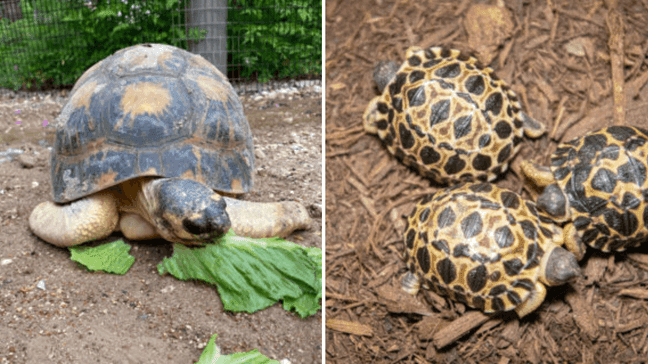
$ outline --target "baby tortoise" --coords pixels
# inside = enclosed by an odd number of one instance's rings
[[[580,275],[580,269],[574,255],[561,247],[563,235],[555,224],[541,220],[533,202],[525,201],[517,194],[488,183],[470,183],[451,187],[428,196],[419,203],[409,217],[404,235],[406,246],[406,259],[409,271],[403,280],[403,287],[408,293],[417,294],[421,283],[440,294],[488,313],[515,310],[520,317],[524,317],[539,307],[545,298],[547,286],[561,285]]]
[[[58,246],[70,246],[105,237],[120,229],[128,239],[147,239],[161,236],[168,241],[190,245],[209,243],[232,227],[237,234],[252,237],[286,236],[296,229],[309,227],[310,218],[304,206],[296,202],[268,203],[255,203],[229,198],[250,191],[253,184],[254,160],[252,135],[238,97],[224,75],[204,58],[171,46],[158,44],[143,44],[121,50],[88,69],[75,84],[69,100],[58,119],[55,142],[51,158],[51,174],[54,202],[43,202],[34,209],[29,219],[30,228],[41,239]]]
[[[478,179],[491,181],[507,169],[509,162],[519,150],[523,135],[534,138],[544,134],[544,126],[521,111],[521,106],[515,94],[502,80],[498,79],[491,68],[482,66],[476,58],[467,56],[459,51],[435,47],[427,49],[412,47],[407,50],[406,61],[399,67],[395,62],[379,63],[374,73],[374,78],[382,94],[370,102],[363,116],[364,128],[368,133],[377,134],[390,152],[424,176],[442,184]]]
[[[525,161],[521,165],[522,172],[543,192],[537,196],[537,207],[558,223],[565,223],[564,230],[566,246],[580,260],[583,256],[587,245],[606,252],[623,250],[640,245],[648,236],[648,183],[647,179],[648,139],[648,131],[639,128],[626,126],[613,126],[594,131],[568,142],[561,144],[551,157],[551,167],[547,168]]]

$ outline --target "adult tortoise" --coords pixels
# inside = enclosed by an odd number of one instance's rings
[[[208,243],[232,228],[237,234],[253,237],[286,236],[296,229],[306,228],[311,223],[306,209],[297,202],[255,203],[230,198],[250,191],[253,185],[254,159],[252,135],[238,97],[224,75],[202,57],[171,46],[159,44],[143,44],[123,49],[94,65],[80,77],[57,121],[56,137],[51,159],[51,176],[54,202],[43,202],[34,209],[29,219],[29,225],[34,233],[45,241],[58,246],[70,246],[105,237],[119,229],[128,239],[145,239],[161,237],[169,241],[188,245]]]
[[[488,313],[515,310],[521,318],[540,306],[546,295],[546,286],[556,286],[568,282],[581,274],[575,255],[561,247],[563,236],[558,226],[538,214],[533,202],[523,200],[518,194],[488,183],[465,183],[441,190],[421,200],[409,217],[404,235],[408,273],[403,280],[403,287],[409,294],[416,294],[422,284],[442,295]]]
[[[648,131],[640,128],[628,126],[612,126],[590,132],[583,136],[559,145],[551,158],[551,167],[545,167],[526,161],[521,164],[522,173],[541,191],[533,191],[536,195],[538,208],[556,222],[564,225],[565,241],[569,250],[580,259],[584,256],[586,245],[606,252],[613,251],[622,251],[629,247],[635,247],[648,239]]]
[[[521,105],[515,94],[504,81],[496,77],[492,68],[481,66],[478,60],[459,51],[435,47],[425,49],[411,46],[406,53],[406,61],[399,66],[396,62],[379,62],[374,71],[374,79],[381,93],[370,102],[363,115],[364,128],[369,133],[378,135],[390,152],[424,176],[442,184],[455,183],[464,180],[492,180],[507,169],[509,161],[515,156],[525,135],[529,137],[538,137],[544,133],[544,126],[521,111]]]

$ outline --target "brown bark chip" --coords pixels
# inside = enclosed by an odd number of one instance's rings
[[[614,125],[625,125],[625,111],[626,103],[624,89],[624,23],[622,14],[618,10],[618,0],[606,0],[605,2],[608,9],[606,20],[609,34],[609,38],[608,42],[610,53],[612,72],[614,103]]]
[[[593,321],[595,317],[594,313],[588,305],[582,296],[575,292],[571,292],[567,294],[566,298],[573,311],[573,317],[574,321],[582,331],[589,339],[593,340],[598,337],[598,330],[597,323]]]
[[[433,339],[434,344],[437,349],[443,348],[450,344],[454,343],[458,339],[472,330],[489,320],[491,316],[486,315],[478,311],[469,311],[446,325],[444,325],[434,334]]]
[[[331,319],[326,321],[326,325],[327,329],[329,329],[354,335],[363,336],[373,336],[373,331],[370,326],[355,322],[340,320]]]
[[[640,363],[648,356],[648,275],[648,247],[615,254],[589,251],[580,263],[584,275],[572,284],[549,288],[544,302],[536,311],[520,320],[514,311],[493,318],[422,287],[417,296],[401,295],[400,280],[407,269],[404,259],[403,215],[408,215],[422,197],[440,188],[394,158],[376,136],[365,133],[361,117],[369,101],[379,94],[371,77],[376,60],[403,62],[408,46],[444,46],[474,53],[516,92],[524,111],[546,125],[547,134],[537,140],[522,140],[520,153],[512,160],[511,169],[494,181],[498,186],[524,192],[518,165],[523,160],[533,160],[547,165],[558,144],[593,130],[616,123],[624,111],[625,124],[648,128],[648,1],[618,0],[617,4],[596,0],[506,1],[435,0],[422,2],[397,0],[326,1],[326,294],[326,319],[344,322],[327,328],[326,359],[327,363]]]

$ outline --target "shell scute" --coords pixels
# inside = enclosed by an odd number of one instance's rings
[[[522,199],[512,192],[487,183],[469,183],[442,190],[420,202],[409,217],[406,232],[407,265],[412,273],[420,277],[421,281],[429,283],[430,288],[455,300],[487,312],[507,311],[514,309],[529,297],[540,277],[542,261],[546,251],[555,247],[554,235],[547,237],[540,232],[541,228],[551,230],[551,225],[541,221],[536,212],[529,209],[533,202],[522,203]],[[435,237],[429,241],[421,236]],[[511,225],[511,219],[516,223]]]
[[[367,130],[378,135],[385,143],[388,150],[406,164],[415,168],[424,176],[440,183],[447,183],[465,180],[491,180],[507,169],[509,160],[518,152],[524,131],[524,120],[529,117],[520,115],[521,106],[514,92],[501,80],[495,77],[492,69],[480,65],[477,60],[458,51],[439,48],[421,49],[413,46],[407,52],[406,60],[385,88],[381,96],[374,99],[365,112],[364,119]]]
[[[569,221],[573,224],[580,238],[580,242],[604,251],[621,251],[641,243],[648,234],[648,189],[646,157],[648,153],[648,134],[643,129],[627,126],[613,126],[594,131],[559,146],[553,156],[551,169],[557,185],[566,195],[569,203],[570,213]]]
[[[243,193],[252,189],[254,164],[252,136],[240,102],[232,87],[220,71],[201,57],[171,46],[156,44],[143,44],[121,50],[94,65],[81,76],[73,88],[71,96],[58,119],[54,151],[52,155],[52,179],[54,200],[61,203],[81,198],[130,179],[144,176],[187,177],[206,184],[214,190],[232,193]]]

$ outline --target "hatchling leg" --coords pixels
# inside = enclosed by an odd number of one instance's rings
[[[380,101],[380,97],[376,97],[371,100],[363,115],[363,123],[365,131],[370,134],[378,134],[378,128],[376,124],[376,116],[378,112],[378,102]]]
[[[543,191],[545,187],[555,182],[554,176],[549,168],[527,161],[522,161],[520,164],[521,171],[524,176],[531,181],[532,181],[537,188],[537,190],[531,191],[534,194],[533,199],[537,199],[538,195]]]
[[[401,288],[407,293],[411,295],[416,295],[420,289],[421,281],[420,283],[420,278],[416,275],[409,271],[403,277],[401,281]]]
[[[546,296],[546,289],[544,285],[540,282],[536,282],[534,289],[526,300],[516,307],[515,310],[520,318],[524,317],[535,310],[541,305],[544,300]]]
[[[582,259],[586,251],[586,246],[582,241],[573,223],[568,223],[563,229],[563,237],[565,248],[575,256],[578,261]]]
[[[36,235],[47,242],[60,247],[72,246],[89,241],[103,238],[111,234],[115,229],[119,220],[119,216],[115,200],[111,193],[98,193],[67,204],[59,204],[49,201],[37,205],[32,212],[29,219],[29,226]]]
[[[524,131],[524,134],[528,137],[533,138],[537,138],[541,136],[545,131],[545,125],[532,118],[524,112],[521,112],[522,119]]]
[[[272,237],[285,237],[291,234],[295,230],[308,228],[311,223],[310,217],[304,206],[296,202],[289,201],[276,203],[263,203],[244,201],[227,197],[223,197],[226,203],[226,210],[229,216],[231,222],[232,228],[237,235],[255,238]]]

